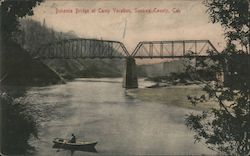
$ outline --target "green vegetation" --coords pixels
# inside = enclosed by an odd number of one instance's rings
[[[0,92],[0,103],[1,113],[0,111],[1,117],[1,127],[0,125],[1,132],[1,136],[0,140],[1,144],[1,152],[5,154],[12,154],[10,155],[17,154],[26,154],[34,149],[30,144],[29,146],[28,141],[31,136],[33,136],[37,138],[37,125],[33,117],[29,114],[27,114],[27,109],[24,103],[20,103],[4,92]]]
[[[124,60],[117,59],[113,60],[103,59],[104,60],[96,59],[93,60],[89,59],[80,59],[64,60],[56,59],[54,60],[45,60],[44,62],[61,76],[65,79],[70,79],[82,77],[92,78],[109,77],[121,77],[124,71]]]
[[[33,85],[45,85],[50,84],[57,83],[61,81],[61,78],[54,72],[44,64],[41,61],[32,59],[28,52],[26,51],[13,41],[8,41],[10,42],[5,43],[2,49],[1,69],[1,84],[4,85],[24,85],[28,86]]]
[[[165,62],[157,64],[147,65],[143,65],[139,66],[139,76],[144,76],[148,77],[147,80],[153,81],[158,83],[162,83],[166,85],[173,85],[182,84],[186,85],[191,84],[197,84],[202,83],[199,81],[206,81],[206,82],[215,80],[216,78],[216,73],[215,71],[210,69],[216,68],[215,67],[216,62],[212,60],[208,59],[201,58],[197,58],[195,59],[182,59]],[[200,64],[205,63],[203,62],[208,63],[206,67],[204,66],[203,65],[202,69]]]
[[[138,76],[143,77],[149,77],[154,78],[168,76],[172,73],[184,73],[186,69],[186,64],[189,62],[185,59],[178,59],[180,60],[175,60],[163,62],[155,64],[139,65],[137,66]]]
[[[20,25],[19,29],[20,29],[19,33],[15,35],[15,37],[17,41],[21,46],[32,54],[37,51],[40,47],[42,45],[51,43],[65,39],[77,38],[78,37],[73,31],[67,32],[58,32],[53,29],[54,28],[49,28],[46,23],[46,20],[44,19],[43,23],[38,22],[28,18],[24,19],[21,19],[20,21]]]
[[[124,61],[119,59],[112,59],[114,60],[106,59],[51,59],[42,60],[44,63],[59,75],[65,79],[70,79],[82,77],[121,77],[124,71]],[[26,19],[21,21],[21,33],[16,37],[21,46],[31,53],[31,54],[37,51],[41,45],[58,41],[65,39],[78,38],[78,36],[73,32],[58,32],[52,29],[47,27],[45,19],[41,25],[41,23],[30,19]]]
[[[215,102],[219,108],[213,108],[198,114],[190,114],[186,119],[186,125],[196,133],[195,138],[196,142],[204,142],[210,149],[230,155],[250,155],[250,81],[250,75],[249,71],[250,67],[249,46],[249,7],[249,0],[207,0],[203,3],[208,7],[208,12],[213,23],[220,23],[225,30],[225,35],[227,39],[227,46],[223,52],[225,54],[225,58],[215,61],[219,62],[215,68],[211,69],[217,72],[224,70],[225,81],[229,83],[222,85],[217,81],[212,85],[207,83],[203,89],[209,97],[205,102]],[[200,96],[192,97],[190,95],[189,100],[194,104],[201,104]],[[200,66],[206,66],[206,63],[205,63]]]
[[[1,85],[42,85],[60,82],[61,78],[55,73],[41,62],[38,60],[34,60],[30,57],[29,53],[20,46],[17,42],[16,36],[20,33],[20,25],[19,21],[22,17],[33,15],[33,12],[32,8],[40,4],[43,0],[25,1],[20,1],[6,0],[1,2],[0,8],[1,14],[1,41],[0,39],[1,45],[1,66],[0,64],[1,69],[0,71]]]
[[[36,52],[41,45],[51,43],[65,39],[78,38],[78,36],[73,31],[67,32],[58,32],[52,29],[47,27],[45,19],[41,25],[41,23],[27,18],[23,19],[15,18],[14,22],[15,24],[11,30],[6,27],[3,28],[3,32],[14,31],[11,33],[6,33],[6,35],[3,35],[1,55],[1,84],[8,85],[45,85],[52,84],[65,81],[63,79],[70,79],[82,77],[122,77],[124,70],[124,61],[119,59],[107,60],[102,60],[96,59],[92,60],[88,59],[73,59],[69,60],[58,59],[36,60],[32,59],[32,55]],[[7,11],[7,8],[13,3],[10,1],[4,1],[2,6],[1,11]],[[4,20],[1,22],[10,22],[3,16]],[[6,13],[6,18],[12,16]],[[19,6],[25,5],[23,1]],[[28,1],[27,6],[30,5]],[[7,34],[13,34],[10,36]]]
[[[33,15],[33,7],[35,7],[40,4],[43,0],[24,1],[4,0],[5,1],[1,1],[0,10],[1,14],[0,19],[1,17],[0,23],[1,21],[1,42],[9,42],[7,41],[13,40],[13,35],[18,33],[19,31],[19,19],[24,17]]]
[[[42,63],[31,59],[26,51],[21,48],[15,41],[14,34],[17,34],[19,31],[19,18],[25,17],[27,15],[33,15],[32,8],[40,4],[43,0],[24,1],[19,1],[7,0],[1,1],[0,10],[1,14],[0,18],[1,30],[1,36],[0,41],[1,47],[0,51],[1,55],[1,65],[0,76],[1,80],[0,103],[0,130],[0,149],[1,153],[15,155],[21,155],[26,154],[34,148],[28,144],[28,140],[32,135],[37,137],[37,132],[36,123],[31,115],[27,114],[27,109],[24,104],[19,102],[7,93],[5,93],[9,91],[4,90],[4,84],[21,84],[19,85],[34,83],[44,83],[44,80],[52,78],[52,81],[56,81],[58,80],[55,74],[48,69],[49,68],[44,67]],[[38,69],[42,69],[42,72],[48,73],[40,77]]]

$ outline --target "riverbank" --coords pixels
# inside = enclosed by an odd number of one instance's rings
[[[156,88],[144,88],[129,90],[127,91],[127,95],[129,95],[142,101],[147,102],[153,102],[176,106],[198,110],[205,110],[210,108],[214,108],[218,107],[215,102],[210,102],[212,101],[202,103],[195,106],[187,99],[187,96],[196,96],[198,97],[206,93],[202,90],[202,85],[193,84],[191,85],[183,85],[179,84],[181,85],[175,85],[162,87]]]

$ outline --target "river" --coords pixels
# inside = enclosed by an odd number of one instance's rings
[[[155,102],[145,102],[128,95],[129,91],[122,88],[122,79],[118,78],[102,78],[100,79],[77,79],[71,82],[64,84],[53,85],[44,87],[32,87],[26,93],[24,100],[29,102],[30,107],[35,111],[32,112],[39,124],[39,139],[35,139],[31,138],[29,142],[37,149],[34,155],[41,156],[53,155],[63,156],[72,155],[71,151],[60,149],[59,150],[52,148],[53,145],[52,140],[56,137],[69,138],[73,132],[79,140],[94,141],[98,141],[96,149],[99,153],[95,153],[80,151],[74,151],[73,156],[86,155],[161,155],[215,154],[203,145],[198,143],[194,144],[193,133],[185,126],[184,121],[185,115],[196,110],[179,107],[171,106]],[[144,87],[151,84],[140,79],[140,87]]]

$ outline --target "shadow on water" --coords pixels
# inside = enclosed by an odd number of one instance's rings
[[[14,86],[8,85],[9,86],[3,85],[5,86],[1,86],[1,91],[4,92],[8,93],[8,95],[14,98],[23,97],[26,93],[26,92],[29,88],[30,87],[20,86],[12,85]]]
[[[93,78],[91,79],[76,79],[73,81],[78,82],[100,82],[113,83],[121,83],[121,81],[117,80],[112,80],[114,81],[110,80],[106,80],[95,78],[96,79]]]
[[[37,125],[33,117],[27,113],[27,109],[25,106],[25,104],[20,102],[16,100],[11,96],[6,93],[1,91],[0,94],[0,109],[1,119],[0,123],[1,135],[0,141],[1,145],[1,151],[3,154],[18,155],[27,155],[33,153],[31,152],[35,150],[28,142],[28,141],[32,135],[33,136],[37,138]],[[23,91],[19,92],[15,92],[15,96],[23,95]]]
[[[76,149],[65,148],[59,145],[54,144],[52,147],[53,148],[58,150],[55,152],[65,151],[66,150],[71,152],[71,156],[75,155],[74,154],[74,152],[79,151],[83,152],[98,153],[98,152],[95,147],[89,148],[74,148]]]

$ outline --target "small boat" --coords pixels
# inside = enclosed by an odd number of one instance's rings
[[[75,143],[69,143],[67,139],[57,138],[56,137],[53,141],[54,145],[53,148],[59,148],[72,150],[89,151],[94,152],[96,151],[95,147],[98,142],[92,142],[78,141]]]

